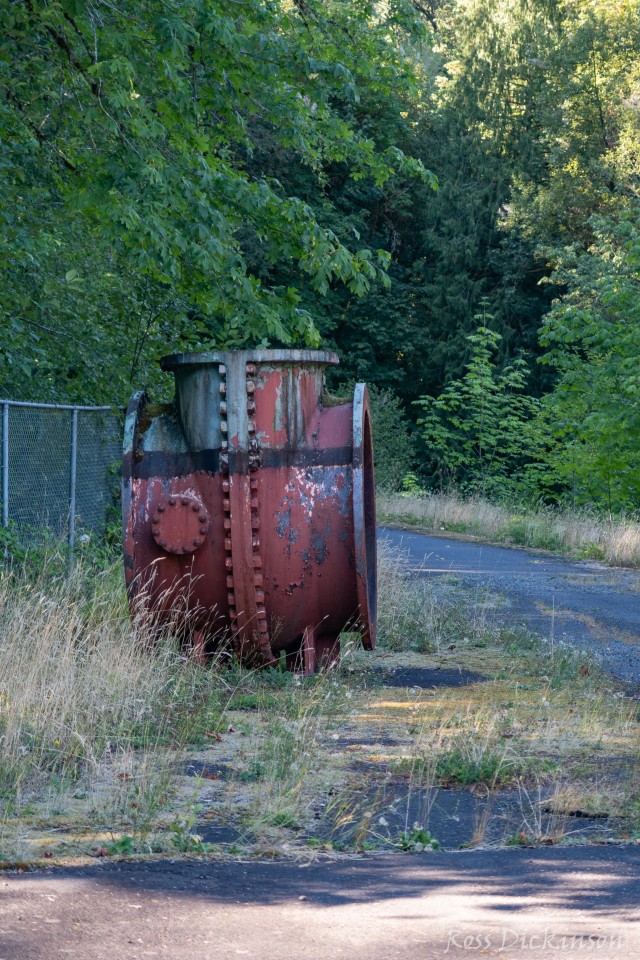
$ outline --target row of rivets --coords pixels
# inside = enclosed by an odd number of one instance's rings
[[[228,429],[228,425],[226,419],[227,413],[226,392],[227,394],[226,377],[226,366],[222,363],[219,367],[221,378],[219,390],[221,397],[220,406],[221,426],[221,430],[224,435],[221,442],[220,468],[223,474],[228,474],[229,470],[228,441],[226,436]]]
[[[227,595],[232,629],[237,630],[237,613],[234,581],[230,492],[228,438],[226,368],[221,364],[220,405],[221,429],[222,435],[220,465],[224,475],[222,483],[224,520],[223,525],[225,535],[224,544],[227,555],[225,560]],[[258,477],[250,476],[250,518],[253,559],[253,576],[255,592],[257,631],[261,636],[260,648],[268,647],[268,632],[261,558],[259,533],[260,527],[258,490],[259,486]],[[255,395],[256,385],[254,378],[256,371],[255,363],[246,363],[246,385],[248,426],[248,470],[252,475],[261,467],[260,445],[256,436],[256,423],[253,418],[256,411]]]
[[[258,631],[263,637],[264,642],[268,642],[268,630],[266,609],[264,605],[265,598],[263,589],[264,579],[261,572],[262,562],[259,552],[260,548],[260,540],[258,534],[260,526],[258,491],[259,482],[257,477],[252,477],[250,481],[251,501],[250,499],[252,542],[254,561],[254,582]],[[249,440],[249,473],[255,473],[261,465],[260,445],[256,435],[256,424],[253,418],[256,411],[255,398],[256,384],[254,378],[256,371],[256,366],[252,363],[246,363],[247,385],[247,412],[249,416],[248,428]]]
[[[232,625],[235,629],[237,616],[234,586],[232,551],[230,505],[229,493],[230,489],[230,483],[228,479],[224,479],[222,484],[224,497],[223,502],[223,528],[225,533],[224,544],[225,551],[227,555],[225,559],[227,598]],[[228,445],[227,432],[228,434],[226,391],[226,365],[220,365],[219,370],[221,376],[220,389],[221,398],[220,403],[221,429],[222,435],[220,465],[223,473],[228,474],[229,470]]]

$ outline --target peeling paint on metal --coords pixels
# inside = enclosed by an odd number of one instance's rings
[[[291,508],[289,505],[289,508],[275,514],[277,522],[276,529],[275,527],[276,532],[280,538],[284,538],[290,529],[291,523]]]
[[[123,514],[128,585],[139,579],[144,590],[150,569],[156,570],[151,602],[169,615],[188,583],[185,609],[198,610],[197,629],[211,637],[211,623],[230,622],[247,650],[256,643],[257,621],[271,625],[266,638],[275,657],[282,649],[293,664],[305,635],[317,654],[304,658],[308,669],[328,650],[335,656],[337,638],[347,623],[363,622],[365,646],[373,643],[375,602],[369,600],[376,583],[368,530],[375,521],[367,478],[372,471],[366,390],[357,386],[355,404],[324,407],[321,400],[323,368],[334,357],[291,351],[248,351],[171,357],[163,366],[174,370],[180,382],[175,415],[165,406],[149,406],[147,419],[131,407],[124,449],[129,459],[123,467]],[[154,511],[163,497],[183,494],[203,503],[212,519],[205,546],[188,557],[162,553],[152,533]],[[197,370],[216,363],[221,366],[200,377]],[[202,439],[212,440],[211,449],[202,449]],[[260,456],[249,457],[257,446]]]
[[[311,539],[311,543],[314,553],[314,557],[316,564],[321,565],[323,564],[328,554],[328,551],[325,536],[321,533],[312,533]]]

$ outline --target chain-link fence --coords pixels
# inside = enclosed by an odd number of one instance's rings
[[[113,501],[116,467],[121,457],[121,429],[118,419],[109,408],[37,404],[0,400],[0,410],[2,414],[1,481],[2,526],[14,526],[25,538],[45,528],[57,538],[67,540],[72,555],[78,535],[104,532],[108,509]]]

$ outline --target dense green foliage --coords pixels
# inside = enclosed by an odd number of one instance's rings
[[[486,175],[459,191],[459,204],[471,203],[480,186],[495,188],[494,198],[477,201],[487,219],[470,221],[465,251],[481,236],[482,221],[491,229],[484,252],[474,252],[470,258],[485,283],[493,329],[503,336],[503,370],[483,385],[474,360],[461,382],[452,366],[445,370],[443,389],[428,391],[438,399],[426,399],[425,436],[433,467],[465,485],[479,486],[478,447],[470,449],[483,405],[494,413],[489,417],[500,452],[488,470],[489,490],[513,492],[616,510],[638,507],[638,324],[640,304],[640,60],[640,8],[637,2],[593,0],[583,3],[470,0],[456,5],[452,43],[459,56],[445,86],[466,91],[466,99],[457,99],[461,127],[478,133],[486,161],[467,156]],[[513,417],[503,416],[496,400],[506,385],[521,352],[529,352],[528,399],[521,394],[522,429],[503,436]],[[473,311],[472,270],[467,270],[467,315]],[[443,185],[436,202],[441,202],[446,190],[444,173],[433,163]],[[461,361],[466,358],[451,339],[448,347]],[[452,286],[436,285],[449,293],[458,286],[452,271]],[[462,307],[457,327],[467,324]],[[470,388],[477,386],[476,403]]]
[[[397,395],[388,389],[380,390],[371,386],[369,393],[373,432],[375,443],[375,475],[377,485],[382,489],[391,491],[400,489],[406,476],[416,468],[416,449],[410,422]]]
[[[632,214],[616,219],[592,217],[593,242],[585,252],[568,247],[559,258],[553,280],[564,285],[565,292],[547,316],[541,330],[541,342],[548,348],[544,360],[559,373],[555,390],[545,399],[547,419],[557,442],[551,445],[547,458],[553,475],[569,484],[574,500],[604,502],[610,507],[634,507],[640,503],[640,371],[638,363],[640,355],[640,218]]]
[[[439,466],[441,486],[454,485],[472,494],[503,496],[516,493],[525,484],[526,468],[537,445],[532,434],[532,426],[536,423],[541,401],[524,394],[526,383],[526,363],[520,359],[513,360],[498,371],[494,357],[501,340],[500,334],[483,325],[468,338],[472,349],[472,357],[462,378],[450,382],[437,398],[427,397],[418,402],[425,412],[419,422],[424,438]]]
[[[71,0],[38,3],[3,0],[0,62],[3,204],[0,261],[5,279],[0,307],[4,333],[0,353],[0,385],[19,393],[116,400],[167,347],[319,342],[315,317],[301,304],[297,286],[305,278],[318,296],[340,281],[356,297],[386,279],[389,252],[360,245],[356,228],[333,230],[331,197],[315,208],[278,178],[278,161],[272,174],[256,167],[252,157],[267,144],[285,157],[284,166],[297,164],[322,191],[327,167],[339,163],[350,180],[382,186],[396,174],[432,180],[420,163],[405,156],[394,144],[379,149],[340,106],[390,89],[410,92],[415,82],[411,60],[400,47],[422,42],[421,23],[406,0],[393,0],[380,16],[370,2],[341,3],[214,0],[186,0],[176,7],[159,0],[139,3]],[[292,282],[273,280],[270,269],[287,265]]]
[[[164,352],[214,346],[315,344],[337,348],[342,361],[329,387],[364,379],[376,385],[380,478],[393,487],[420,464],[423,481],[623,509],[638,507],[640,278],[640,2],[634,0],[329,0],[188,0],[176,6],[162,1],[0,0],[0,129],[4,146],[0,158],[0,393],[17,398],[124,403],[132,385],[163,389],[156,362]]]

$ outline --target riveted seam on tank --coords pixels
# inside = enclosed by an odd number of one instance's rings
[[[261,525],[259,493],[259,482],[257,476],[251,476],[250,481],[250,523],[254,560],[253,591],[257,622],[254,632],[254,648],[264,664],[272,661],[272,655],[263,590],[262,561],[260,547],[260,537],[259,533]],[[256,474],[262,464],[261,450],[262,446],[260,438],[256,431],[256,423],[254,417],[256,410],[256,381],[258,372],[255,364],[250,362],[246,364],[247,389],[248,439],[249,458],[248,467],[249,474]]]
[[[228,452],[221,452],[220,461],[220,468],[223,475],[222,486],[223,499],[222,504],[222,518],[223,540],[224,545],[227,594],[227,602],[229,610],[229,615],[232,631],[237,625],[237,614],[234,588],[233,561],[231,530],[231,511],[229,495],[230,491],[230,482],[228,478],[229,468]],[[219,370],[221,378],[220,385],[220,411],[221,423],[226,421],[227,414],[226,389],[226,366],[221,363]],[[223,450],[227,451],[227,442],[225,441]]]

